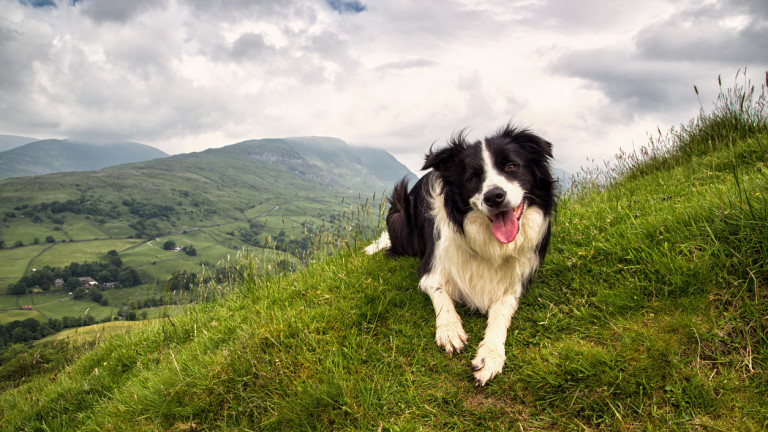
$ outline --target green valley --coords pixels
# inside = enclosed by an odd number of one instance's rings
[[[396,180],[412,173],[384,151],[352,147],[338,139],[318,137],[254,140],[206,151],[111,167],[97,171],[62,173],[0,180],[0,292],[38,269],[64,267],[70,264],[103,260],[108,251],[116,251],[124,264],[137,270],[144,284],[141,289],[150,297],[163,291],[174,274],[200,275],[226,263],[245,248],[253,249],[286,267],[294,268],[306,258],[313,238],[337,225],[354,204],[383,194]],[[20,318],[39,317],[37,305],[29,311],[3,307],[0,316]],[[49,288],[29,286],[28,294],[45,294]],[[110,302],[112,313],[118,308],[129,304]],[[173,249],[163,248],[168,241],[174,243]],[[63,307],[75,304],[67,302],[56,305]]]

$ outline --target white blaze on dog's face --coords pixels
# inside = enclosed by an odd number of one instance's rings
[[[520,225],[520,220],[525,209],[525,194],[517,172],[520,167],[520,162],[515,159],[514,152],[503,143],[489,143],[483,140],[478,147],[482,156],[482,166],[470,173],[469,182],[480,186],[469,200],[470,204],[474,210],[481,212],[489,220],[491,225],[490,229],[498,241],[502,243],[511,243],[517,235]]]

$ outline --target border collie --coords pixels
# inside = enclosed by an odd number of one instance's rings
[[[364,250],[370,255],[386,248],[388,256],[412,256],[420,258],[419,288],[430,296],[436,315],[436,343],[450,355],[462,351],[468,338],[453,302],[461,302],[489,317],[484,337],[471,364],[476,385],[484,385],[502,371],[505,360],[505,342],[511,319],[518,307],[520,299],[545,256],[550,238],[550,221],[555,205],[554,185],[549,164],[552,157],[551,143],[526,130],[507,125],[495,134],[477,142],[468,142],[463,131],[453,137],[446,147],[427,153],[423,170],[432,169],[409,190],[406,178],[395,186],[390,199],[391,206],[386,219],[387,232]]]

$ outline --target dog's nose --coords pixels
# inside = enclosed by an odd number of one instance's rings
[[[506,196],[506,192],[500,187],[493,187],[484,193],[483,197],[483,201],[487,206],[492,208],[496,208],[500,206],[505,202]]]

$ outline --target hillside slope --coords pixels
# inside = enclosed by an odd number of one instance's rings
[[[0,153],[0,179],[6,178],[49,174],[59,172],[82,171],[94,171],[110,166],[149,160],[168,156],[167,154],[156,148],[142,144],[134,143],[94,144],[63,140],[50,139],[31,142]]]
[[[181,271],[198,272],[202,263],[213,265],[246,246],[264,247],[268,236],[282,243],[281,248],[300,256],[306,248],[306,240],[345,212],[351,199],[380,197],[401,177],[414,175],[385,151],[352,147],[337,138],[312,137],[253,140],[215,149],[111,167],[97,171],[49,174],[44,176],[13,178],[0,181],[0,262],[19,261],[18,265],[0,266],[0,289],[16,281],[32,269],[48,265],[62,267],[73,261],[99,260],[108,250],[117,250],[124,261],[137,269],[144,281],[167,280],[172,273]],[[164,251],[161,246],[165,241],[173,241],[180,247],[193,244],[198,254],[193,256]]]
[[[662,154],[639,161],[599,188],[584,188],[561,199],[549,255],[513,319],[507,342],[507,362],[503,373],[483,388],[474,387],[469,364],[484,331],[485,317],[462,308],[458,309],[471,340],[466,351],[450,358],[434,345],[434,314],[428,298],[417,291],[416,260],[364,256],[354,241],[348,250],[294,274],[262,280],[253,277],[254,257],[244,257],[237,265],[242,278],[234,295],[193,308],[186,314],[106,341],[57,374],[33,379],[0,395],[1,429],[100,430],[662,430],[763,430],[768,421],[768,288],[768,144],[768,121],[763,117],[748,121],[703,117]]]

